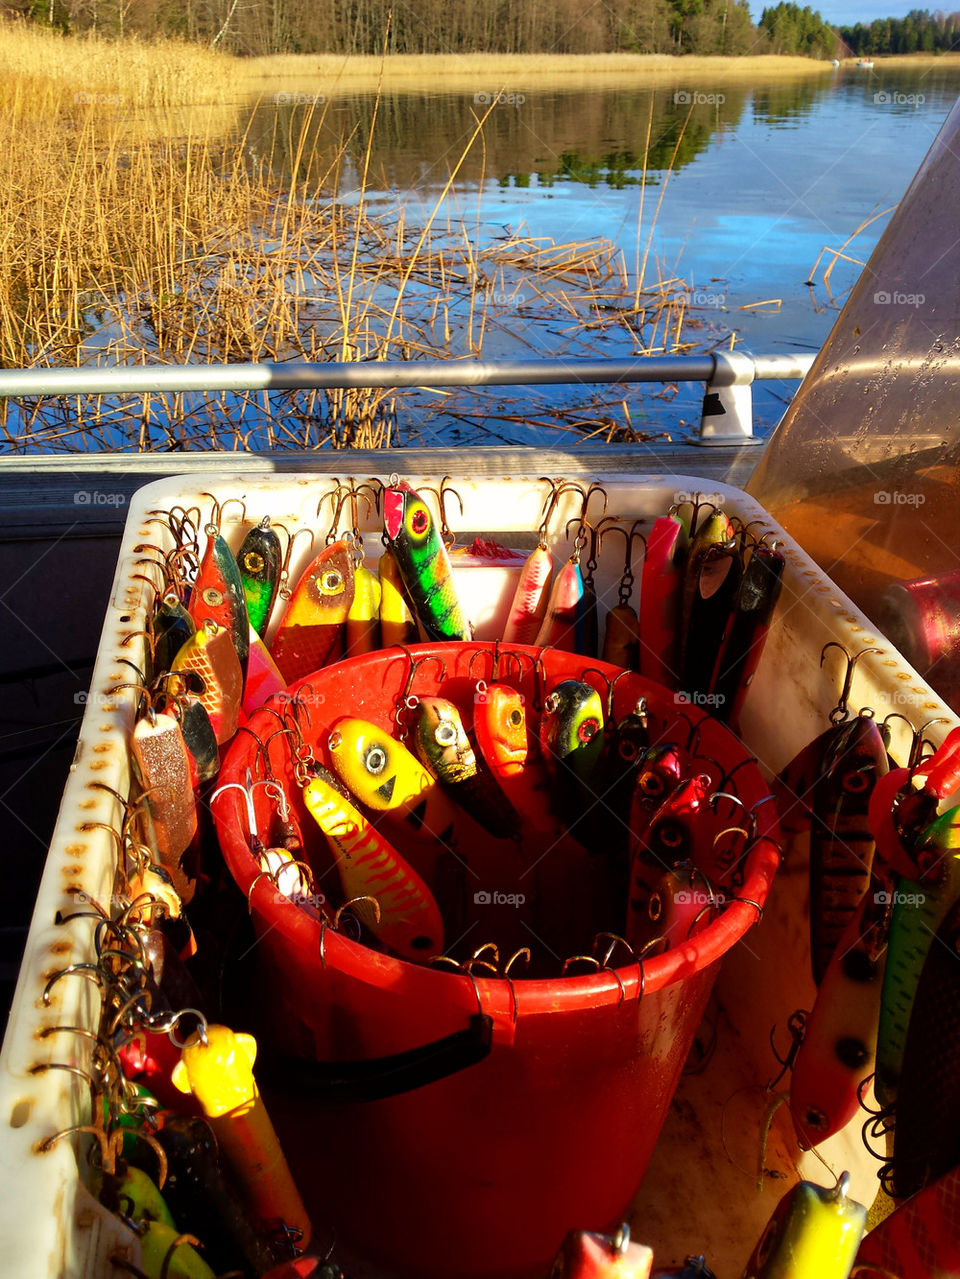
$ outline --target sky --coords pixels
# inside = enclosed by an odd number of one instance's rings
[[[903,17],[913,9],[939,9],[952,10],[958,6],[951,3],[928,3],[924,0],[845,0],[821,0],[797,0],[801,7],[805,4],[818,11],[832,25],[853,25],[858,22],[868,23],[876,18],[893,17]],[[756,22],[766,5],[762,0],[751,0],[751,11]]]

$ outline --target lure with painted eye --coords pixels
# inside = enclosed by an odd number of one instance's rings
[[[383,490],[384,527],[413,607],[429,639],[434,640],[471,640],[471,631],[458,600],[447,552],[427,506],[409,484],[402,481]]]
[[[209,716],[218,745],[227,743],[236,734],[243,689],[243,674],[230,633],[209,621],[178,651],[171,669],[174,673],[197,677],[202,688],[196,695]],[[178,681],[170,681],[170,694],[175,695],[182,689]]]
[[[731,626],[723,650],[716,663],[711,688],[716,698],[716,717],[735,726],[738,722],[744,702],[760,661],[774,611],[782,591],[785,557],[778,551],[761,543],[754,549],[739,584]]]
[[[856,1258],[856,1279],[890,1279],[891,1275],[903,1279],[955,1279],[960,1273],[960,1166],[918,1193],[871,1229],[862,1242]]]
[[[437,782],[402,744],[376,725],[353,716],[336,721],[328,743],[333,769],[352,794],[368,807],[387,813],[392,818],[404,821],[411,832],[419,836],[449,843],[454,834],[455,810]]]
[[[688,771],[683,752],[676,744],[667,743],[647,748],[640,759],[632,794],[629,825],[632,839],[636,841],[648,827],[653,816],[669,794],[673,793],[684,779]]]
[[[210,1024],[187,1040],[172,1076],[174,1085],[183,1093],[192,1095],[200,1104],[223,1153],[233,1169],[248,1205],[265,1222],[279,1221],[301,1231],[304,1247],[312,1237],[312,1227],[259,1092],[252,1069],[257,1049],[256,1041],[249,1034],[236,1034],[226,1026]]]
[[[888,756],[878,727],[872,718],[859,716],[850,721],[827,758],[813,791],[813,820],[810,837],[810,889],[811,959],[814,979],[819,986],[841,935],[869,887],[875,846],[867,819],[871,792],[877,779],[888,772]]]
[[[951,908],[930,946],[919,980],[908,1029],[897,1101],[892,1162],[885,1171],[892,1171],[891,1195],[900,1199],[915,1193],[960,1164],[960,900]]]
[[[742,574],[739,554],[735,544],[720,543],[709,546],[699,558],[696,543],[693,550],[699,566],[693,590],[685,639],[682,673],[682,687],[692,698],[712,692],[713,673],[726,650],[725,637],[732,618]]]
[[[561,829],[549,810],[547,799],[548,785],[543,766],[530,750],[526,710],[523,695],[507,685],[492,684],[479,686],[475,698],[473,727],[481,754],[513,809],[538,830],[558,833]]]
[[[640,620],[635,609],[628,602],[614,606],[608,613],[602,655],[603,660],[624,669],[639,670]]]
[[[679,783],[660,805],[640,835],[632,852],[631,861],[626,937],[642,927],[642,920],[646,916],[648,900],[663,873],[679,861],[696,862],[698,819],[703,815],[712,791],[711,778],[706,774],[700,774]]]
[[[354,598],[354,559],[349,543],[341,539],[324,548],[313,560],[300,578],[270,646],[270,652],[285,680],[291,683],[341,657],[347,617]]]
[[[954,808],[936,819],[919,838],[918,847],[924,860],[934,856],[934,863],[917,879],[899,878],[893,899],[878,1037],[876,1074],[874,1084],[877,1100],[884,1106],[894,1101],[897,1095],[910,1016],[920,975],[932,942],[946,915],[960,896],[960,808]]]
[[[614,1237],[581,1230],[572,1230],[567,1234],[553,1263],[548,1279],[649,1279],[653,1262],[653,1251],[648,1247],[631,1241],[629,1227],[623,1224]]]
[[[379,907],[379,920],[372,906],[362,903],[353,908],[360,919],[380,941],[403,958],[413,961],[429,959],[443,950],[443,923],[433,894],[415,870],[359,812],[321,779],[310,779],[304,790],[304,802],[327,840],[334,855],[346,901],[365,895],[375,898]]]
[[[481,825],[494,837],[505,838],[517,835],[519,828],[517,817],[486,770],[481,771],[458,710],[451,702],[441,698],[420,698],[414,714],[413,741],[417,755],[426,768],[448,789],[448,793]]]
[[[192,618],[186,608],[174,594],[168,594],[163,599],[152,621],[153,647],[153,661],[155,670],[159,672],[170,670],[177,653],[196,631],[196,627]]]
[[[266,631],[279,586],[282,561],[282,553],[279,537],[271,527],[269,517],[264,517],[256,527],[248,531],[238,551],[237,558],[249,621],[255,632],[262,638]]]
[[[687,533],[683,523],[677,516],[663,516],[656,520],[648,537],[641,578],[641,604],[643,615],[643,632],[639,661],[641,674],[668,688],[677,688],[679,683],[679,636],[682,601],[683,569],[687,548]]]
[[[680,863],[666,872],[657,883],[647,905],[647,918],[637,915],[634,920],[636,926],[633,934],[626,938],[634,948],[639,950],[655,938],[663,939],[664,949],[682,945],[709,925],[721,905],[708,880],[689,863]]]
[[[565,680],[554,687],[545,700],[539,726],[541,754],[548,771],[559,779],[561,787],[566,784],[566,768],[581,780],[585,781],[590,777],[602,754],[604,742],[603,706],[599,693],[589,684],[574,680]]]
[[[398,644],[408,645],[417,642],[419,637],[418,627],[407,601],[403,582],[394,552],[388,547],[383,550],[378,566],[378,574],[381,590],[379,614],[382,646],[386,648]]]
[[[537,646],[550,647],[563,651],[585,653],[587,643],[587,611],[588,601],[579,562],[568,560],[555,579],[541,627],[537,634],[535,642]]]
[[[827,1189],[806,1181],[799,1182],[780,1201],[744,1270],[743,1279],[848,1279],[866,1226],[867,1209],[848,1196],[849,1174],[843,1172],[835,1188]]]
[[[185,903],[191,900],[195,890],[195,881],[189,878],[181,868],[181,860],[197,831],[197,810],[190,774],[190,759],[178,722],[170,715],[163,713],[140,719],[134,727],[131,747],[152,819],[160,862],[171,877],[178,894]]]
[[[870,889],[849,921],[823,977],[794,1064],[790,1090],[790,1106],[800,1145],[805,1149],[813,1148],[846,1126],[859,1111],[858,1087],[874,1068],[884,968],[886,935],[885,918],[887,893]]]
[[[528,557],[521,570],[503,637],[505,643],[534,644],[544,619],[550,598],[550,586],[553,575],[553,561],[548,549],[539,545]]]
[[[188,606],[188,610],[198,630],[202,629],[205,622],[212,621],[228,632],[235,648],[241,669],[245,674],[249,647],[249,626],[243,585],[236,559],[214,524],[206,526],[208,542],[193,586]]]
[[[356,567],[354,577],[354,597],[347,615],[346,628],[346,656],[351,657],[371,652],[380,647],[380,629],[379,614],[381,602],[381,587],[377,576],[361,565]]]

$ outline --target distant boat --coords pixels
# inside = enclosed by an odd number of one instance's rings
[[[872,70],[874,67],[874,60],[858,59],[856,65],[857,69],[866,70]]]
[[[838,69],[841,65],[839,59],[832,59],[832,65],[833,69]]]

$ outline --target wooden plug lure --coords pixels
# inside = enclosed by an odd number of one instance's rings
[[[430,773],[447,788],[448,793],[472,817],[492,835],[498,838],[510,838],[520,833],[517,816],[487,771],[481,770],[457,708],[446,699],[421,697],[414,712],[413,739],[417,756]]]
[[[178,723],[171,715],[150,713],[135,724],[131,746],[132,752],[153,822],[159,860],[171,878],[181,901],[190,902],[195,890],[195,882],[183,872],[180,863],[197,830],[197,809],[191,781],[190,758]]]
[[[733,528],[727,516],[720,510],[712,508],[712,512],[692,531],[683,570],[679,641],[681,672],[685,666],[688,643],[691,637],[691,623],[695,598],[698,592],[701,572],[707,560],[719,550],[736,550]]]
[[[857,1115],[859,1108],[858,1086],[873,1072],[884,970],[886,935],[887,894],[870,888],[852,915],[823,977],[794,1064],[790,1090],[790,1107],[801,1147],[811,1149],[839,1131]]]
[[[689,863],[680,863],[664,873],[656,885],[647,904],[647,920],[638,919],[630,945],[641,948],[655,938],[663,938],[665,949],[682,945],[709,925],[720,905],[707,878]]]
[[[960,808],[954,808],[936,819],[919,838],[915,847],[919,858],[927,864],[927,869],[916,879],[898,879],[894,893],[880,1015],[874,1088],[881,1106],[888,1106],[897,1096],[910,1017],[921,972],[931,945],[946,915],[960,896]]]
[[[654,1253],[649,1247],[631,1241],[629,1226],[623,1223],[613,1237],[582,1230],[571,1230],[565,1238],[550,1270],[548,1279],[650,1279]]]
[[[192,786],[196,788],[199,784],[216,776],[219,769],[219,751],[215,733],[208,713],[199,698],[188,692],[183,692],[169,700],[167,709],[178,721],[189,756]]]
[[[279,587],[283,556],[279,538],[267,516],[263,518],[257,526],[248,531],[238,551],[237,560],[249,622],[258,636],[262,638],[266,631]]]
[[[633,570],[633,544],[636,539],[644,540],[639,530],[640,521],[634,521],[629,530],[619,525],[613,518],[599,522],[598,531],[601,546],[610,532],[621,532],[625,540],[624,568],[618,588],[618,602],[607,614],[602,654],[603,660],[624,669],[639,670],[640,619],[636,610],[630,603],[635,577]]]
[[[645,699],[641,698],[630,712],[606,730],[605,749],[599,768],[600,788],[604,805],[598,816],[599,837],[607,846],[610,851],[624,854],[630,846],[630,810],[638,776],[649,748],[649,724]]]
[[[354,595],[354,557],[351,546],[344,538],[325,547],[311,562],[298,581],[270,645],[270,652],[285,681],[291,683],[341,657],[347,619]]]
[[[347,801],[321,778],[312,778],[304,789],[305,804],[326,838],[335,857],[345,898],[372,897],[377,901],[379,911],[360,903],[353,909],[379,940],[404,959],[423,961],[443,951],[443,923],[433,894],[418,874],[376,829]]]
[[[185,1240],[181,1242],[178,1232],[175,1228],[159,1221],[149,1221],[138,1232],[143,1273],[150,1279],[216,1279],[215,1273],[192,1245]]]
[[[265,705],[269,699],[285,689],[286,683],[282,674],[264,642],[251,626],[248,664],[242,704],[244,712],[249,716],[256,710]]]
[[[119,1167],[116,1176],[103,1175],[99,1198],[111,1211],[120,1212],[131,1221],[157,1221],[177,1231],[176,1223],[163,1195],[149,1175],[143,1170],[131,1164]]]
[[[512,808],[537,830],[559,833],[560,827],[550,812],[547,801],[547,779],[543,766],[531,750],[526,709],[523,696],[510,686],[498,684],[487,685],[482,681],[476,686],[473,727],[479,749],[486,763]]]
[[[472,637],[470,627],[463,613],[457,596],[448,555],[432,515],[422,498],[405,481],[396,481],[383,490],[384,528],[413,608],[429,639],[469,641]]]
[[[775,609],[782,590],[785,558],[778,550],[760,542],[753,550],[739,584],[730,629],[722,654],[718,656],[710,688],[715,696],[715,715],[722,721],[735,726],[739,721],[745,699],[757,670]]]
[[[656,887],[662,875],[679,861],[696,862],[696,824],[708,801],[713,789],[709,774],[699,774],[680,783],[661,804],[642,833],[633,850],[631,858],[627,920],[625,936],[633,945],[632,936],[639,936],[644,932],[649,897]]]
[[[253,1069],[257,1047],[252,1035],[237,1034],[224,1025],[203,1025],[186,1042],[173,1073],[173,1084],[182,1092],[197,1098],[224,1154],[233,1169],[251,1210],[265,1223],[279,1222],[300,1232],[304,1247],[312,1237],[312,1226],[288,1166],[254,1078]]]
[[[419,633],[416,621],[408,604],[401,574],[393,550],[388,546],[382,553],[378,566],[378,574],[381,591],[379,612],[382,647],[386,648],[395,645],[409,645],[418,641]]]
[[[639,760],[630,802],[629,828],[631,841],[635,844],[647,829],[653,817],[664,801],[686,778],[688,770],[685,760],[685,754],[676,743],[662,743],[648,748]]]
[[[224,745],[236,734],[243,689],[243,675],[233,642],[228,632],[208,620],[178,652],[171,669],[174,674],[197,677],[202,688],[196,695],[209,716],[218,745]],[[171,680],[170,691],[174,696],[187,685]]]
[[[960,1163],[960,905],[957,901],[946,916],[930,946],[919,980],[909,1021],[895,1115],[893,1154],[891,1162],[880,1174],[894,1198],[903,1198],[916,1193]]]
[[[534,644],[544,620],[550,599],[550,589],[554,571],[553,560],[545,545],[541,544],[528,556],[520,572],[503,637],[504,643]]]
[[[675,689],[679,686],[679,638],[683,592],[683,568],[687,552],[687,534],[685,524],[674,514],[656,519],[648,537],[641,578],[641,602],[643,614],[643,627],[640,647],[639,666],[641,674],[668,688]]]
[[[869,800],[876,781],[888,771],[888,755],[878,726],[871,717],[859,716],[849,722],[825,758],[813,791],[813,818],[810,835],[810,889],[811,959],[814,979],[819,986],[841,936],[870,885],[875,843],[868,821]]]
[[[160,672],[170,670],[178,652],[197,629],[187,609],[174,594],[166,594],[151,622],[152,644],[155,670]]]
[[[604,726],[603,705],[599,693],[589,684],[571,679],[562,681],[554,687],[545,699],[539,725],[541,756],[559,791],[565,794],[570,770],[582,783],[589,779],[602,755],[604,742]]]
[[[381,586],[378,577],[361,565],[355,567],[353,600],[347,613],[346,626],[346,658],[369,653],[380,647],[380,624]]]
[[[844,1172],[833,1189],[826,1189],[806,1181],[799,1182],[780,1201],[744,1270],[743,1279],[848,1279],[866,1225],[867,1209],[848,1196],[849,1174]]]
[[[701,556],[694,546],[694,558],[698,566],[694,584],[685,638],[681,681],[683,690],[696,701],[712,693],[713,678],[717,663],[725,660],[727,632],[731,625],[742,575],[739,553],[736,543],[720,543],[708,545]]]
[[[336,722],[328,742],[333,769],[351,793],[365,805],[406,823],[408,828],[416,835],[449,843],[454,834],[455,810],[436,780],[402,744],[374,724],[354,717],[346,717]]]
[[[208,540],[191,593],[188,610],[198,630],[202,629],[208,620],[227,631],[235,648],[241,669],[245,674],[249,647],[249,625],[243,585],[236,559],[215,524],[208,524],[205,530]]]
[[[918,1193],[873,1228],[862,1241],[856,1260],[856,1279],[888,1279],[894,1275],[901,1279],[955,1279],[960,1273],[960,1166]]]

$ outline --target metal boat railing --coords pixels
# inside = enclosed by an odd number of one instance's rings
[[[544,359],[524,361],[460,361],[265,363],[96,366],[0,370],[0,398],[45,397],[70,395],[376,388],[588,384],[671,382],[705,382],[705,389],[698,444],[745,444],[753,439],[752,383],[762,379],[802,379],[813,363],[814,354],[750,356],[739,352],[717,352],[702,354],[605,359]]]

